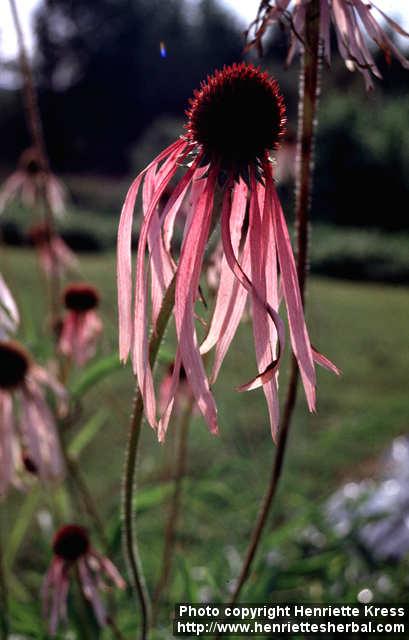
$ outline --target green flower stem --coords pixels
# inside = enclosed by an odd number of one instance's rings
[[[42,189],[42,198],[44,206],[44,219],[52,234],[55,227],[54,214],[48,198],[46,194],[46,185],[47,177],[50,173],[50,165],[45,143],[42,124],[34,82],[32,71],[29,61],[17,9],[16,0],[9,0],[14,26],[16,31],[19,55],[19,60],[20,68],[23,80],[23,92],[27,126],[29,131],[33,146],[36,150],[40,166],[43,172]],[[53,327],[58,317],[58,313],[60,302],[60,283],[57,271],[51,275],[50,282],[50,291],[51,323]],[[53,252],[52,243],[50,239],[50,251]]]
[[[138,389],[134,398],[133,411],[127,446],[123,490],[122,510],[123,522],[124,550],[133,584],[136,591],[141,611],[142,624],[140,636],[142,640],[147,639],[150,622],[150,602],[142,569],[134,529],[133,506],[133,494],[135,486],[135,472],[138,448],[141,430],[143,414],[143,401],[141,393]],[[174,276],[165,296],[157,322],[156,330],[152,335],[149,346],[149,357],[151,368],[155,364],[160,345],[168,322],[173,310],[174,302],[176,277]]]
[[[150,621],[150,601],[141,565],[135,533],[135,525],[133,515],[133,496],[135,485],[135,473],[137,457],[143,414],[143,401],[141,393],[138,389],[134,398],[132,417],[129,432],[126,454],[123,487],[122,508],[124,550],[125,556],[141,610],[142,624],[140,640],[145,640],[148,636]],[[154,367],[162,339],[173,309],[175,296],[176,276],[175,274],[165,294],[155,329],[149,344],[149,355],[150,367]],[[217,186],[214,195],[213,213],[211,227],[209,234],[209,240],[219,219],[218,213],[221,209],[223,194],[223,189]]]
[[[194,398],[190,397],[182,414],[179,426],[179,437],[177,447],[177,454],[176,467],[174,475],[174,480],[173,491],[165,531],[165,538],[162,557],[161,572],[153,597],[153,612],[152,616],[153,624],[155,623],[159,607],[164,593],[168,585],[171,573],[176,540],[176,534],[180,513],[183,482],[186,471],[186,467],[188,436],[189,428],[195,404]]]
[[[296,201],[297,259],[297,269],[300,289],[303,302],[307,277],[309,213],[310,209],[313,165],[313,156],[318,102],[320,61],[319,22],[320,0],[310,0],[306,10],[306,28],[302,68],[300,77],[299,100],[299,115],[297,157]],[[230,603],[237,602],[243,587],[249,577],[253,562],[280,482],[290,426],[296,400],[299,374],[296,360],[293,356],[283,417],[269,483],[261,504],[259,513],[236,585]]]
[[[1,640],[7,640],[9,633],[8,610],[8,595],[7,584],[5,576],[5,569],[3,549],[2,536],[2,531],[0,531],[0,636]]]

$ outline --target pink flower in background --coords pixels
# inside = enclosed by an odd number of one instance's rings
[[[40,263],[44,272],[48,277],[55,276],[60,277],[77,266],[77,259],[75,255],[62,239],[56,232],[52,232],[49,226],[45,223],[40,223],[31,227],[28,232],[28,236],[30,241],[35,247],[38,253]]]
[[[0,345],[0,495],[4,495],[13,482],[25,455],[41,480],[48,482],[59,478],[63,475],[64,467],[54,418],[46,402],[43,387],[49,386],[60,401],[65,401],[66,395],[62,386],[42,368],[35,364],[25,349],[18,342],[1,340]],[[14,404],[19,405],[18,421],[15,416]]]
[[[49,630],[51,635],[55,636],[60,620],[67,621],[67,602],[70,579],[77,576],[83,593],[93,609],[96,619],[101,627],[105,626],[108,622],[107,613],[99,592],[108,589],[103,578],[107,578],[111,583],[122,590],[126,587],[125,582],[112,562],[91,547],[87,530],[80,526],[72,524],[61,527],[56,533],[53,542],[53,559],[50,567],[45,577],[42,589],[42,598],[44,615],[49,621]]]
[[[1,274],[0,275],[0,340],[3,340],[16,332],[20,321],[17,306],[12,295]]]
[[[408,33],[398,24],[390,18],[373,3],[367,0],[319,0],[320,16],[320,36],[325,60],[330,64],[331,58],[331,23],[334,27],[339,51],[350,71],[357,69],[363,74],[367,89],[373,88],[371,76],[382,77],[367,43],[369,37],[383,52],[388,63],[390,63],[392,56],[396,57],[405,69],[409,69],[409,61],[402,54],[387,33],[379,24],[375,16],[378,11],[391,30],[402,36],[409,37]],[[277,22],[288,23],[291,28],[291,42],[286,63],[290,64],[296,52],[302,50],[304,39],[306,11],[308,3],[313,0],[274,0],[270,2],[265,0],[261,2],[256,20],[252,24],[249,31],[254,31],[255,35],[249,46],[257,46],[261,49],[261,40],[269,26]]]
[[[44,194],[52,211],[55,215],[60,216],[65,212],[66,190],[62,182],[52,174],[44,171],[41,167],[36,150],[33,148],[28,148],[20,157],[17,170],[9,176],[3,185],[0,191],[0,214],[12,200],[20,200],[26,206],[31,208],[38,206],[43,200]]]
[[[174,401],[181,364],[197,404],[212,433],[218,432],[217,409],[201,356],[215,346],[216,351],[211,380],[215,381],[225,355],[234,336],[249,293],[252,304],[254,340],[259,374],[239,389],[246,390],[262,387],[267,400],[273,437],[277,433],[279,418],[277,391],[277,376],[285,341],[285,326],[278,313],[281,293],[286,303],[292,348],[298,362],[309,408],[315,410],[315,361],[335,371],[336,367],[311,347],[305,323],[295,264],[288,232],[275,187],[270,152],[277,149],[285,128],[285,107],[276,81],[253,66],[242,63],[214,72],[194,95],[188,113],[187,133],[157,156],[137,177],[128,192],[122,211],[118,234],[118,285],[120,356],[124,362],[130,353],[144,401],[144,412],[151,426],[165,434]],[[148,301],[150,297],[153,331],[167,286],[176,277],[174,313],[177,337],[177,350],[167,408],[158,422],[153,376],[148,357]],[[205,251],[215,216],[221,215],[217,209],[213,212],[214,198],[218,185],[222,190],[221,232],[223,251],[218,292],[208,335],[200,348],[196,330],[194,306],[199,296],[199,283]],[[143,219],[140,230],[134,288],[132,284],[131,238],[134,205],[143,180]],[[188,210],[180,256],[177,263],[171,252],[174,223],[185,197]],[[183,164],[186,168],[159,216],[158,203],[167,186]]]
[[[63,296],[66,312],[63,322],[59,342],[59,351],[73,360],[78,366],[82,366],[95,355],[96,348],[98,339],[102,331],[102,322],[96,311],[99,304],[99,293],[93,286],[85,283],[70,284],[65,290]]]

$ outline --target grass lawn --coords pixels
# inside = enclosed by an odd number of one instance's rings
[[[375,474],[376,459],[394,436],[408,432],[409,327],[407,315],[409,306],[408,290],[403,287],[353,283],[314,277],[308,285],[308,321],[313,344],[337,363],[344,373],[340,379],[321,369],[318,375],[318,410],[316,415],[308,414],[303,394],[299,393],[283,480],[270,527],[287,522],[305,511],[306,504],[319,504],[346,479],[358,479]],[[255,370],[251,326],[246,322],[241,327],[215,387],[220,415],[221,437],[212,437],[199,417],[194,418],[189,437],[188,478],[184,486],[183,512],[178,541],[177,574],[170,601],[193,599],[192,581],[210,589],[213,599],[226,599],[226,585],[236,571],[239,556],[244,550],[268,477],[274,450],[269,430],[264,396],[261,391],[240,395],[233,388],[253,375]],[[96,436],[81,453],[80,464],[109,529],[117,562],[122,567],[117,532],[123,458],[133,390],[133,381],[129,367],[115,372],[92,389],[84,399],[79,423],[66,435],[69,441],[96,412],[101,417],[101,426]],[[175,443],[175,428],[173,424],[165,446],[160,446],[150,428],[145,426],[140,451],[139,492],[136,499],[140,548],[150,588],[154,586],[159,566],[162,537]],[[42,361],[52,352],[45,339],[47,319],[43,314],[44,291],[39,285],[39,276],[34,251],[1,249],[0,270],[15,293],[24,319],[19,336]],[[92,257],[81,257],[81,277],[95,283],[102,291],[102,314],[106,329],[99,355],[110,355],[116,348],[115,262],[112,252]],[[38,579],[26,574],[30,537],[20,548],[14,566],[16,576],[29,592],[37,586]],[[16,515],[24,500],[14,493],[6,505],[8,527],[14,528]],[[35,553],[36,566],[43,567],[45,543]],[[288,358],[282,370],[280,392],[284,397]],[[34,517],[29,528],[33,545],[39,530]],[[60,508],[68,516],[71,508],[59,496]],[[39,498],[43,508],[50,508],[50,495]]]

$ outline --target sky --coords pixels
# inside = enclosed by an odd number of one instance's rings
[[[16,52],[16,46],[14,30],[8,0],[0,0],[0,54],[3,59],[9,59],[14,57]],[[236,14],[243,27],[247,26],[255,17],[260,0],[218,0],[225,6]],[[31,21],[34,11],[42,2],[42,0],[18,0],[17,2],[21,21],[26,43],[30,51],[32,51],[34,42],[31,26]],[[409,31],[409,0],[377,0],[376,4],[384,11],[392,17],[399,17],[401,25]]]

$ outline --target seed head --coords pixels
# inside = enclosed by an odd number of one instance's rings
[[[88,534],[85,528],[74,524],[64,526],[58,530],[54,537],[53,544],[53,550],[54,554],[69,562],[74,562],[87,553],[90,544]]]
[[[22,385],[24,381],[30,365],[30,357],[26,350],[21,345],[15,341],[0,341],[0,389],[10,391]]]
[[[277,82],[266,73],[250,64],[243,63],[227,66],[208,77],[190,101],[190,108],[187,112],[189,120],[187,125],[188,135],[191,141],[201,146],[206,156],[211,160],[218,162],[223,169],[239,170],[264,158],[266,152],[276,149],[285,131],[286,118],[284,102]]]
[[[94,309],[99,305],[99,293],[94,286],[86,284],[80,283],[70,285],[66,288],[63,294],[64,304],[67,309],[73,311],[81,313]]]

